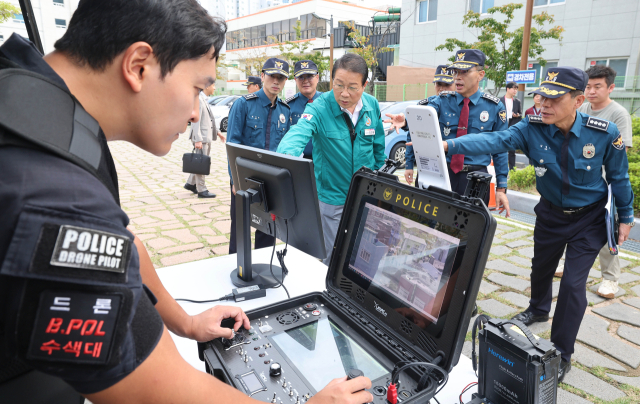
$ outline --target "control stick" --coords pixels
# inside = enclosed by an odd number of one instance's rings
[[[361,370],[357,369],[350,369],[347,375],[347,380],[351,380],[356,378],[359,377],[364,376],[364,374]]]

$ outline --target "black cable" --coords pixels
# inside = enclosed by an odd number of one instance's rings
[[[194,303],[206,303],[222,301],[228,300],[232,300],[233,298],[233,294],[229,294],[218,299],[200,301],[182,298],[178,298],[174,300],[179,301],[184,301]]]
[[[443,377],[441,383],[435,377],[431,376],[429,379],[429,383],[425,386],[425,390],[430,391],[428,392],[434,391],[433,396],[439,393],[442,389],[447,384],[449,375],[447,371],[440,367],[431,363],[427,362],[412,362],[402,366],[396,370],[395,367],[392,373],[391,384],[397,384],[398,382],[400,373],[404,370],[411,367],[418,366],[426,366],[438,371]],[[441,386],[439,389],[435,390],[440,383]],[[433,384],[435,381],[435,387]]]
[[[433,399],[437,402],[436,403],[440,404],[440,403],[434,395]]]
[[[273,221],[274,227],[274,241],[271,258],[269,268],[270,266],[270,272],[272,276],[275,280],[280,283],[272,288],[277,288],[282,286],[287,294],[288,299],[290,299],[289,293],[285,285],[283,284],[284,280],[286,267],[282,266],[282,276],[280,281],[276,278],[272,268],[273,258],[274,257],[277,238],[277,228],[275,220],[275,216]],[[283,261],[280,261],[280,252],[278,252],[278,258],[282,265]],[[287,244],[288,242],[288,225],[287,227]],[[286,246],[285,248],[285,255],[286,253]]]
[[[286,231],[285,248],[281,251],[276,252],[276,254],[282,270],[282,275],[280,284],[282,285],[286,292],[289,298],[289,293],[286,287],[283,283],[285,278],[288,274],[288,270],[285,264],[284,259],[287,253],[288,243],[288,221],[286,218],[285,221]]]

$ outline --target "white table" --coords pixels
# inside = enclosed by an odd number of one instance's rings
[[[165,287],[174,298],[186,298],[194,300],[212,300],[231,293],[231,289],[235,288],[230,279],[229,273],[237,266],[236,254],[156,269],[158,274]],[[289,246],[285,262],[290,273],[284,280],[291,297],[319,291],[326,290],[326,281],[327,268],[321,261]],[[477,380],[468,358],[461,356],[458,364],[451,372],[448,384],[437,396],[441,404],[457,404],[459,394],[466,385]],[[247,311],[287,299],[284,288],[266,290],[266,297],[238,303],[232,301],[198,304],[186,302],[179,302],[186,312],[191,315],[199,313],[217,304],[238,306]],[[205,372],[204,362],[199,360],[196,342],[170,333],[182,357],[195,368]],[[252,262],[257,263],[269,263],[272,249],[266,248],[252,251]],[[473,388],[462,397],[465,402],[470,400],[471,393],[477,390]],[[285,246],[281,245],[276,248],[281,249]],[[278,262],[274,256],[274,264]]]

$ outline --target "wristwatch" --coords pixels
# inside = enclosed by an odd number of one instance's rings
[[[503,187],[496,187],[496,192],[504,192],[506,195],[507,191],[507,188]]]
[[[636,223],[635,224],[635,220],[629,223],[621,223],[627,225],[630,227],[634,227]]]

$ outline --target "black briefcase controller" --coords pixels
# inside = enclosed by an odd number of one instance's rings
[[[480,199],[463,197],[440,189],[421,190],[399,183],[396,177],[363,168],[353,176],[326,280],[327,291],[304,295],[247,312],[251,325],[251,330],[241,329],[232,340],[218,339],[199,345],[200,358],[205,361],[207,372],[260,401],[274,403],[304,403],[334,378],[345,376],[356,368],[372,380],[373,403],[388,404],[387,397],[392,372],[401,365],[416,361],[432,363],[450,371],[458,361],[497,223]],[[428,367],[415,366],[400,373],[396,385],[398,403],[426,403],[435,393],[434,382],[429,382]],[[432,379],[442,381],[438,371],[431,371]],[[291,267],[292,272],[306,269]]]

